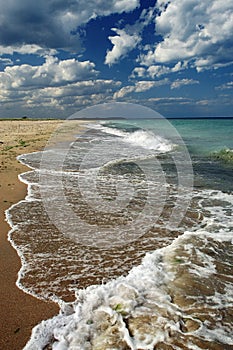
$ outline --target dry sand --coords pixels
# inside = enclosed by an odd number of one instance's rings
[[[5,219],[5,210],[13,204],[24,198],[26,194],[26,186],[18,180],[18,174],[29,170],[28,168],[19,163],[16,159],[17,155],[40,150],[45,146],[46,142],[50,135],[61,123],[61,121],[11,120],[0,120],[0,287],[0,310],[1,314],[0,323],[0,349],[5,350],[21,350],[24,346],[29,338],[33,327],[42,320],[49,318],[58,313],[58,307],[55,303],[41,301],[23,292],[16,286],[17,274],[21,265],[17,252],[11,246],[7,239],[7,235],[10,228]]]

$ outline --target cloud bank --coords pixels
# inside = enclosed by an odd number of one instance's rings
[[[54,57],[48,56],[43,64],[39,66],[33,66],[28,64],[24,64],[16,66],[9,66],[5,67],[4,71],[0,73],[0,98],[2,107],[7,104],[9,108],[16,105],[20,108],[32,109],[39,106],[44,106],[41,108],[49,108],[54,111],[57,107],[60,110],[70,109],[71,110],[79,109],[89,104],[95,104],[112,96],[119,89],[121,82],[108,79],[97,79],[98,72],[95,69],[94,63],[87,61],[80,62],[74,59],[60,60]]]

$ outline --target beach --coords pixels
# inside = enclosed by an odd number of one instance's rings
[[[167,0],[147,1],[140,0],[42,1],[10,0],[2,3],[0,18],[0,292],[0,350],[233,350],[233,92],[233,64],[232,59],[233,1],[208,0],[204,1]]]
[[[27,167],[19,163],[16,158],[19,154],[34,152],[42,149],[50,135],[58,126],[62,122],[55,120],[44,121],[18,120],[0,120],[0,139],[1,143],[0,148],[0,176],[1,180],[0,184],[1,188],[0,205],[0,244],[1,248],[0,261],[0,277],[1,281],[0,296],[1,323],[0,332],[0,348],[6,350],[15,350],[22,349],[30,336],[32,327],[42,320],[54,316],[58,311],[58,307],[55,303],[42,301],[25,293],[16,286],[17,274],[20,269],[21,265],[20,259],[15,250],[7,239],[8,232],[10,228],[5,219],[5,211],[13,204],[25,198],[27,190],[27,186],[18,180],[18,174],[29,170]]]
[[[67,350],[73,347],[84,350],[125,349],[137,350],[142,349],[203,349],[226,350],[232,346],[231,325],[232,305],[231,272],[232,250],[232,190],[231,153],[232,147],[231,120],[221,123],[213,120],[173,121],[172,125],[165,120],[143,120],[95,122],[85,126],[85,133],[80,133],[81,125],[75,120],[63,124],[62,128],[53,133],[57,125],[43,125],[37,135],[25,138],[30,124],[9,124],[6,133],[15,133],[24,126],[22,133],[13,135],[14,145],[5,139],[2,149],[5,184],[2,201],[6,215],[12,229],[8,236],[23,261],[22,267],[15,253],[16,263],[10,284],[8,270],[13,271],[14,251],[6,240],[8,227],[6,223],[5,240],[13,256],[6,252],[5,267],[7,284],[1,299],[7,316],[3,331],[8,336],[2,339],[4,349],[22,349],[27,341],[26,350],[50,349],[52,345]],[[48,302],[43,302],[30,297],[15,286],[18,271],[18,287]],[[50,140],[50,147],[41,152],[30,153],[42,149],[51,132],[55,137]],[[38,130],[39,122],[33,122],[32,126]],[[36,323],[31,338],[27,343],[32,328]],[[61,309],[58,315],[58,308],[53,300],[57,301]],[[41,144],[34,140],[42,136]],[[23,183],[28,185],[27,196]],[[19,173],[21,182],[16,181]],[[9,177],[15,172],[15,179]]]

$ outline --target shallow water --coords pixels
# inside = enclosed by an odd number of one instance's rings
[[[58,341],[66,334],[67,349],[74,343],[81,349],[104,349],[101,340],[104,332],[101,326],[105,321],[100,317],[117,317],[118,326],[117,333],[121,343],[113,345],[116,340],[113,333],[104,335],[114,349],[185,349],[227,349],[233,346],[232,331],[233,296],[232,289],[232,242],[233,238],[232,207],[232,164],[221,159],[213,159],[212,152],[227,148],[232,149],[232,120],[173,120],[173,124],[181,134],[184,144],[172,127],[168,129],[164,121],[131,121],[130,125],[123,121],[94,125],[67,150],[61,147],[46,152],[20,156],[20,160],[35,170],[21,175],[21,180],[27,183],[29,190],[27,198],[11,208],[7,214],[12,227],[10,239],[20,254],[23,263],[18,282],[21,288],[39,297],[65,301],[75,301],[70,312],[66,311],[47,327],[47,338],[40,336],[40,341],[46,344],[57,324],[64,323],[57,336]],[[195,190],[191,193],[192,177],[189,154],[192,160]],[[80,288],[100,284],[81,292]],[[144,263],[140,264],[146,253]],[[92,338],[92,333],[99,336]]]

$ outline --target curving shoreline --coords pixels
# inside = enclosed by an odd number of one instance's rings
[[[73,311],[70,305],[54,318],[41,323],[38,327],[34,328],[32,337],[25,348],[35,350],[39,339],[41,349],[48,344],[55,341],[56,345],[66,346],[84,342],[85,348],[104,350],[103,343],[109,348],[106,339],[107,335],[109,344],[118,344],[119,338],[111,339],[113,335],[124,328],[124,339],[128,343],[121,345],[125,348],[139,349],[146,346],[140,342],[145,340],[145,334],[150,337],[152,347],[156,343],[162,349],[169,348],[173,345],[185,348],[184,340],[200,348],[208,348],[220,349],[227,344],[231,344],[232,339],[229,333],[230,317],[231,296],[229,285],[230,243],[231,235],[228,231],[230,218],[229,213],[233,204],[232,197],[224,192],[204,189],[197,192],[194,196],[194,205],[187,218],[201,220],[201,225],[196,226],[194,230],[187,231],[166,248],[165,260],[158,255],[158,251],[143,259],[144,263],[135,268],[124,278],[123,276],[106,284],[98,286],[91,286],[78,292],[77,300],[73,305]],[[160,302],[161,275],[156,276],[156,270],[161,273],[159,267],[164,260],[167,266],[167,271],[175,273],[175,280],[169,280],[167,305]],[[6,193],[16,193],[16,183],[9,183],[9,173],[11,175],[9,154],[6,149],[2,154],[6,156],[7,167],[2,164],[2,172],[5,176],[5,187]],[[4,349],[18,349],[19,344],[16,338],[21,333],[21,328],[17,326],[14,330],[14,336],[10,338],[11,343],[16,339],[17,344],[7,348],[5,339]],[[25,211],[21,216],[25,222],[29,211]],[[220,328],[215,316],[221,317],[222,321]],[[162,330],[162,339],[154,338],[155,332],[161,335]],[[1,203],[12,205],[3,197]],[[64,334],[66,334],[69,344],[64,344]],[[24,315],[31,314],[31,310],[24,310]],[[9,319],[15,321],[15,317],[9,313]],[[64,328],[65,323],[63,318],[67,319],[69,324]],[[29,242],[27,234],[25,241],[28,248]],[[29,153],[29,149],[25,149],[21,153]],[[119,322],[116,330],[115,323],[116,318]],[[87,329],[87,335],[83,334],[83,329]],[[145,279],[146,271],[148,271],[148,279]],[[20,149],[22,144],[14,147]],[[44,313],[43,318],[50,317]],[[165,318],[161,325],[161,317]],[[225,293],[229,289],[229,296]],[[164,311],[160,310],[163,304]],[[75,326],[70,327],[73,321]],[[32,275],[36,276],[34,269]],[[90,339],[90,334],[95,336]],[[147,343],[146,348],[151,348]],[[96,339],[96,331],[99,335]],[[92,340],[87,343],[87,339]]]

